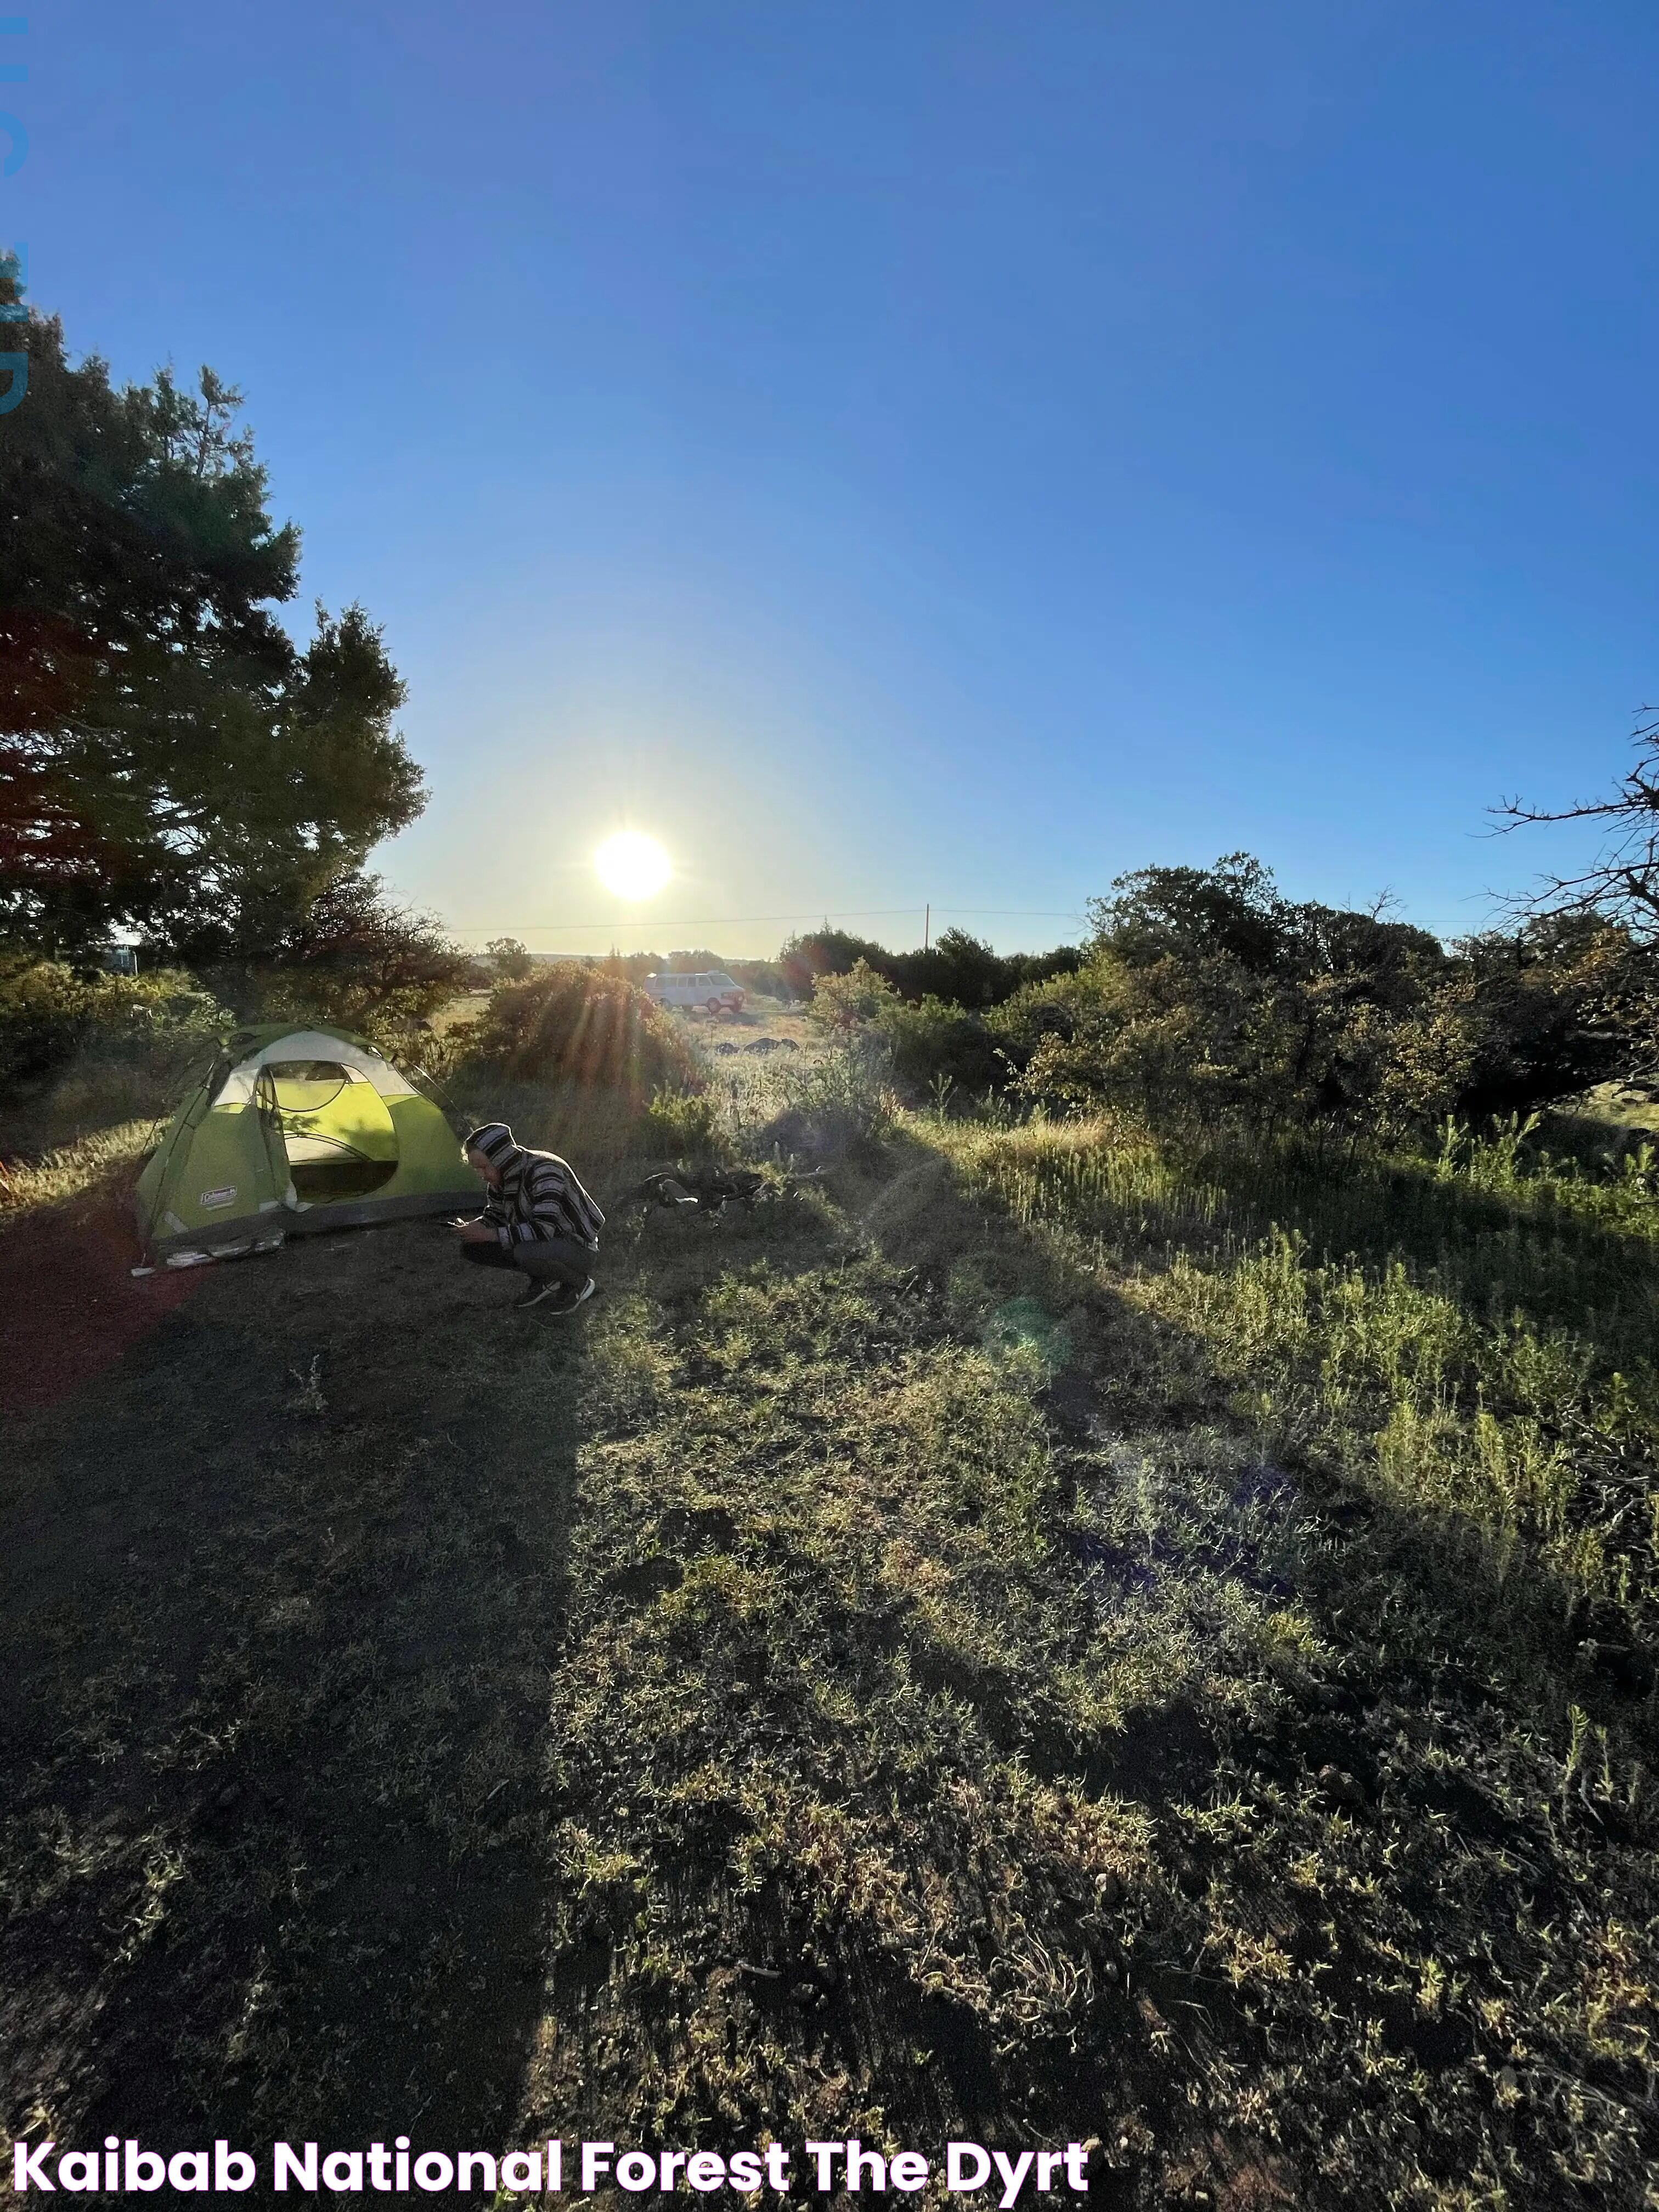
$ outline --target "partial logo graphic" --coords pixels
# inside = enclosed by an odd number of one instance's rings
[[[237,1187],[232,1186],[215,1188],[200,1193],[198,1204],[203,1210],[210,1210],[224,1206],[233,1202],[237,1196]]]

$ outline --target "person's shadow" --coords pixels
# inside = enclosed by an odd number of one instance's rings
[[[417,2145],[503,2145],[543,2003],[540,1856],[548,1677],[560,1633],[585,1322],[509,1310],[520,1283],[461,1268],[436,1224],[319,1237],[204,1277],[191,1304],[76,1398],[14,1431],[25,1480],[0,1525],[18,1583],[9,1616],[11,1813],[40,1839],[9,1936],[6,2124],[65,2148],[131,2136],[164,2151],[224,2138],[256,2153],[264,2197],[273,2138],[349,2147],[413,2133]]]

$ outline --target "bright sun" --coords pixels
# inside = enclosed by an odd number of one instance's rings
[[[638,831],[628,830],[611,835],[599,848],[594,856],[595,870],[605,888],[617,896],[629,901],[641,901],[653,896],[667,882],[672,872],[669,857],[657,840]]]

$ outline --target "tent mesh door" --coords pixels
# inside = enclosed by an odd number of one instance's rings
[[[362,1198],[385,1186],[397,1173],[398,1157],[396,1132],[386,1106],[374,1085],[342,1065],[326,1060],[269,1062],[259,1073],[257,1102],[268,1126],[280,1137],[297,1197],[308,1205]]]

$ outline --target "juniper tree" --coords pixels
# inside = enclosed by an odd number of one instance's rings
[[[299,919],[383,837],[412,821],[424,803],[421,776],[392,725],[404,691],[378,630],[357,605],[333,617],[319,606],[313,636],[300,647],[277,617],[297,591],[298,530],[270,519],[266,475],[239,419],[242,396],[205,367],[190,390],[165,368],[146,384],[117,386],[95,355],[71,361],[59,320],[32,312],[14,336],[29,354],[27,397],[0,421],[0,932],[17,945],[82,955],[125,923],[168,951],[195,957],[249,958]],[[0,303],[17,304],[21,289],[15,262],[0,262]]]

